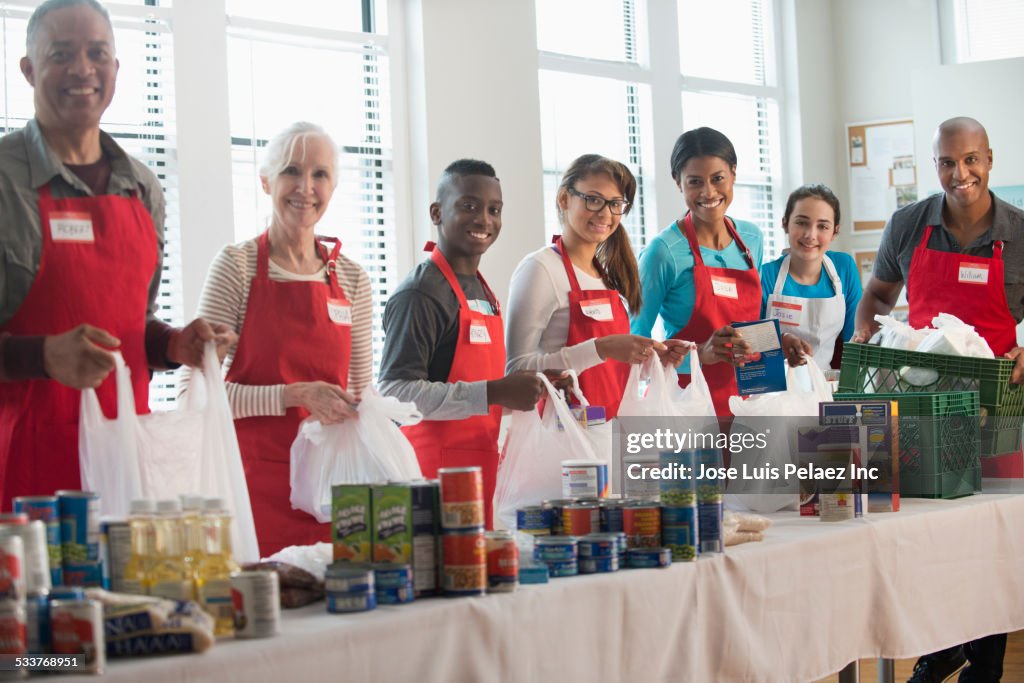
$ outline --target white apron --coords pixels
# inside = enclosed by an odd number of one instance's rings
[[[768,318],[778,318],[783,333],[788,332],[793,333],[811,345],[816,363],[822,368],[829,368],[834,351],[835,341],[842,332],[845,323],[846,305],[841,282],[831,258],[825,253],[823,260],[824,271],[831,281],[835,292],[835,296],[823,298],[807,298],[783,295],[782,292],[790,269],[790,257],[787,253],[782,262],[773,293],[769,296],[766,309]]]

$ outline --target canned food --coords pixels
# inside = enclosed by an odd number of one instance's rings
[[[13,499],[14,508],[15,512],[26,513],[30,520],[38,520],[44,523],[46,532],[47,550],[48,561],[51,575],[51,585],[60,585],[63,581],[61,574],[62,557],[61,548],[61,532],[58,500],[56,496],[22,496]]]
[[[598,533],[584,536],[579,539],[579,558],[592,557],[609,557],[618,555],[618,538],[613,534]]]
[[[565,577],[578,575],[579,572],[577,560],[573,559],[574,560],[557,562],[553,561],[547,563],[549,575],[553,578]]]
[[[61,523],[62,557],[64,563],[96,563],[100,562],[99,539],[99,494],[91,492],[63,490],[57,492]]]
[[[34,592],[27,595],[26,606],[27,645],[29,654],[44,654],[50,651],[51,643],[49,613],[49,596],[44,592]]]
[[[561,462],[562,470],[562,494],[567,497],[592,497],[599,498],[608,495],[608,484],[607,467],[605,463],[587,460],[566,460]]]
[[[599,505],[600,515],[600,530],[603,532],[621,532],[623,529],[623,500],[603,499]]]
[[[51,601],[56,600],[84,600],[84,589],[80,586],[57,585],[52,588],[49,593],[49,598]]]
[[[18,527],[13,525],[0,525],[0,600],[19,600],[26,595],[26,585],[24,575],[24,543],[22,538],[17,532]]]
[[[485,534],[487,549],[487,578],[488,592],[511,592],[515,590],[518,584],[519,564],[518,546],[512,533],[507,531],[492,531]]]
[[[326,569],[324,582],[325,592],[330,593],[369,593],[374,591],[374,571],[365,565],[359,565],[342,562],[335,562]]]
[[[26,525],[30,520],[26,513],[18,512],[12,513],[0,513],[0,524],[11,525]]]
[[[487,565],[486,540],[483,528],[459,532],[446,532],[442,534],[442,586],[444,593],[454,597],[480,595],[485,593],[487,581]]]
[[[131,531],[129,522],[125,520],[102,520],[100,526],[100,538],[103,584],[106,589],[116,592],[128,592],[124,584],[125,569],[131,556]]]
[[[605,557],[591,557],[579,559],[579,573],[583,574],[606,573],[618,571],[620,567],[618,555],[612,555]]]
[[[571,536],[551,536],[537,538],[534,550],[534,559],[544,563],[574,561],[578,555],[578,538]]]
[[[232,601],[234,613],[235,636],[241,638],[258,638],[274,636],[278,633],[280,618],[280,598],[278,576],[275,571],[240,571],[230,576]]]
[[[516,527],[518,531],[534,535],[548,535],[551,533],[552,521],[552,508],[541,505],[519,508],[516,512]]]
[[[327,606],[328,613],[349,613],[366,611],[374,609],[377,605],[375,591],[367,592],[345,593],[338,593],[328,592],[325,594]]]
[[[666,548],[631,548],[628,552],[628,563],[631,568],[657,568],[670,566],[672,561],[671,552]]]
[[[634,548],[638,547],[653,548],[660,547],[660,509],[657,504],[642,502],[636,502],[623,507],[623,524],[629,547]]]
[[[376,600],[378,604],[400,604],[412,602],[414,598],[414,590],[412,584],[410,583],[404,585],[383,587],[378,585],[375,590],[376,596]]]
[[[374,582],[377,589],[384,588],[393,588],[413,584],[414,576],[411,565],[395,563],[396,564],[378,562],[370,565],[374,573]],[[383,601],[378,600],[379,603]]]
[[[698,503],[698,526],[699,552],[724,553],[724,535],[722,523],[723,519],[723,504],[720,500],[716,502],[706,502],[702,501]]]
[[[698,506],[688,506],[686,507],[668,507],[662,508],[662,539],[664,546],[670,550],[674,561],[691,561],[695,559],[699,551],[698,516]]]
[[[486,524],[484,508],[482,471],[480,467],[464,467],[460,468],[442,468],[438,470],[441,492],[441,526],[445,529],[462,529],[482,527]]]
[[[94,673],[102,673],[105,664],[106,652],[102,604],[94,600],[50,600],[50,619],[52,638],[52,649],[54,654],[82,654],[82,668],[76,670]]]
[[[0,654],[9,655],[24,655],[28,650],[26,633],[27,629],[26,616],[26,609],[19,600],[4,599],[0,601]]]
[[[562,517],[563,521],[562,528],[565,535],[580,536],[600,531],[600,508],[594,503],[574,503],[564,506]]]

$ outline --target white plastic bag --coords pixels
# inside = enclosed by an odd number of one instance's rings
[[[516,509],[561,497],[561,461],[570,459],[600,461],[589,441],[582,426],[577,422],[565,400],[542,373],[537,373],[548,393],[544,416],[536,409],[512,413],[507,436],[499,463],[494,500],[495,526],[515,529]]]
[[[994,354],[985,339],[978,334],[974,327],[965,323],[955,316],[945,313],[940,313],[931,321],[934,328],[920,344],[916,350],[920,352],[925,352],[985,358],[994,358]]]
[[[814,417],[819,416],[819,402],[832,401],[832,392],[824,375],[812,357],[807,357],[807,364],[799,367],[787,366],[787,390],[780,392],[774,392],[752,396],[746,399],[736,396],[729,397],[729,406],[735,417],[731,426],[731,434],[758,433],[764,429],[764,420],[745,420],[745,418]],[[771,512],[796,507],[796,492],[786,492],[785,481],[748,481],[740,479],[730,483],[731,492],[725,494],[725,506],[731,509]],[[782,471],[785,465],[792,461],[792,454],[796,452],[796,435],[791,432],[785,444],[772,440],[766,449],[749,450],[732,456],[733,466],[738,467],[745,457],[748,464],[759,466],[769,465]],[[803,378],[801,368],[805,368],[808,377]]]
[[[142,437],[136,414],[130,372],[120,352],[114,352],[118,419],[108,420],[103,414],[95,390],[87,388],[81,392],[79,430],[79,454],[82,489],[100,494],[100,514],[105,515],[127,516],[131,499],[142,496],[142,487],[139,460],[139,443]]]
[[[635,364],[631,368],[618,414],[621,417],[715,417],[715,412],[710,389],[703,375],[695,345],[691,345],[689,354],[691,382],[685,389],[679,388],[677,374],[674,367],[664,365],[656,355],[652,354],[641,364]],[[649,381],[645,389],[644,380]]]
[[[382,397],[374,387],[366,387],[357,408],[358,417],[336,424],[324,425],[310,417],[302,423],[291,448],[290,479],[290,501],[293,508],[306,512],[322,523],[331,520],[331,486],[342,483],[372,483],[386,481],[405,481],[423,477],[413,448],[398,426],[412,425],[421,421],[422,415],[411,402],[401,402],[393,397]]]

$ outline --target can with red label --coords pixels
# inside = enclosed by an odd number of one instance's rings
[[[486,533],[487,559],[487,592],[514,592],[518,584],[518,574],[519,566],[518,549],[513,534],[507,531],[492,531]]]
[[[26,594],[26,586],[24,576],[24,543],[17,526],[0,524],[0,599],[21,600]]]
[[[487,586],[487,545],[484,529],[480,528],[471,530],[446,532],[442,534],[442,589],[445,594],[451,596],[472,596],[484,594]]]
[[[105,664],[106,652],[102,606],[97,600],[51,600],[50,605],[50,622],[53,654],[82,654],[82,666],[75,671],[91,673],[102,673]]]
[[[239,638],[260,638],[273,636],[278,633],[280,620],[280,594],[278,576],[275,571],[240,571],[232,574],[230,578],[232,603],[234,614],[235,635]]]
[[[637,502],[623,506],[623,530],[626,535],[629,548],[657,548],[661,546],[661,532],[660,509],[657,504],[642,502]]]
[[[459,468],[442,468],[438,470],[441,493],[441,525],[443,529],[473,529],[485,526],[482,471],[480,467],[463,467]]]
[[[600,507],[594,503],[574,503],[564,506],[562,513],[562,527],[563,535],[574,536],[581,536],[600,531]]]

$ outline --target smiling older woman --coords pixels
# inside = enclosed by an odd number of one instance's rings
[[[273,213],[268,229],[257,238],[223,249],[212,263],[198,308],[209,320],[226,323],[240,335],[238,345],[225,359],[227,385],[247,478],[261,553],[264,557],[285,546],[327,540],[330,526],[292,509],[289,502],[289,452],[300,422],[309,415],[327,425],[352,417],[359,393],[371,380],[372,305],[369,278],[360,266],[341,253],[339,240],[315,236],[314,230],[327,208],[338,181],[336,146],[322,128],[308,123],[296,123],[270,141],[260,173],[262,188],[272,199]]]

